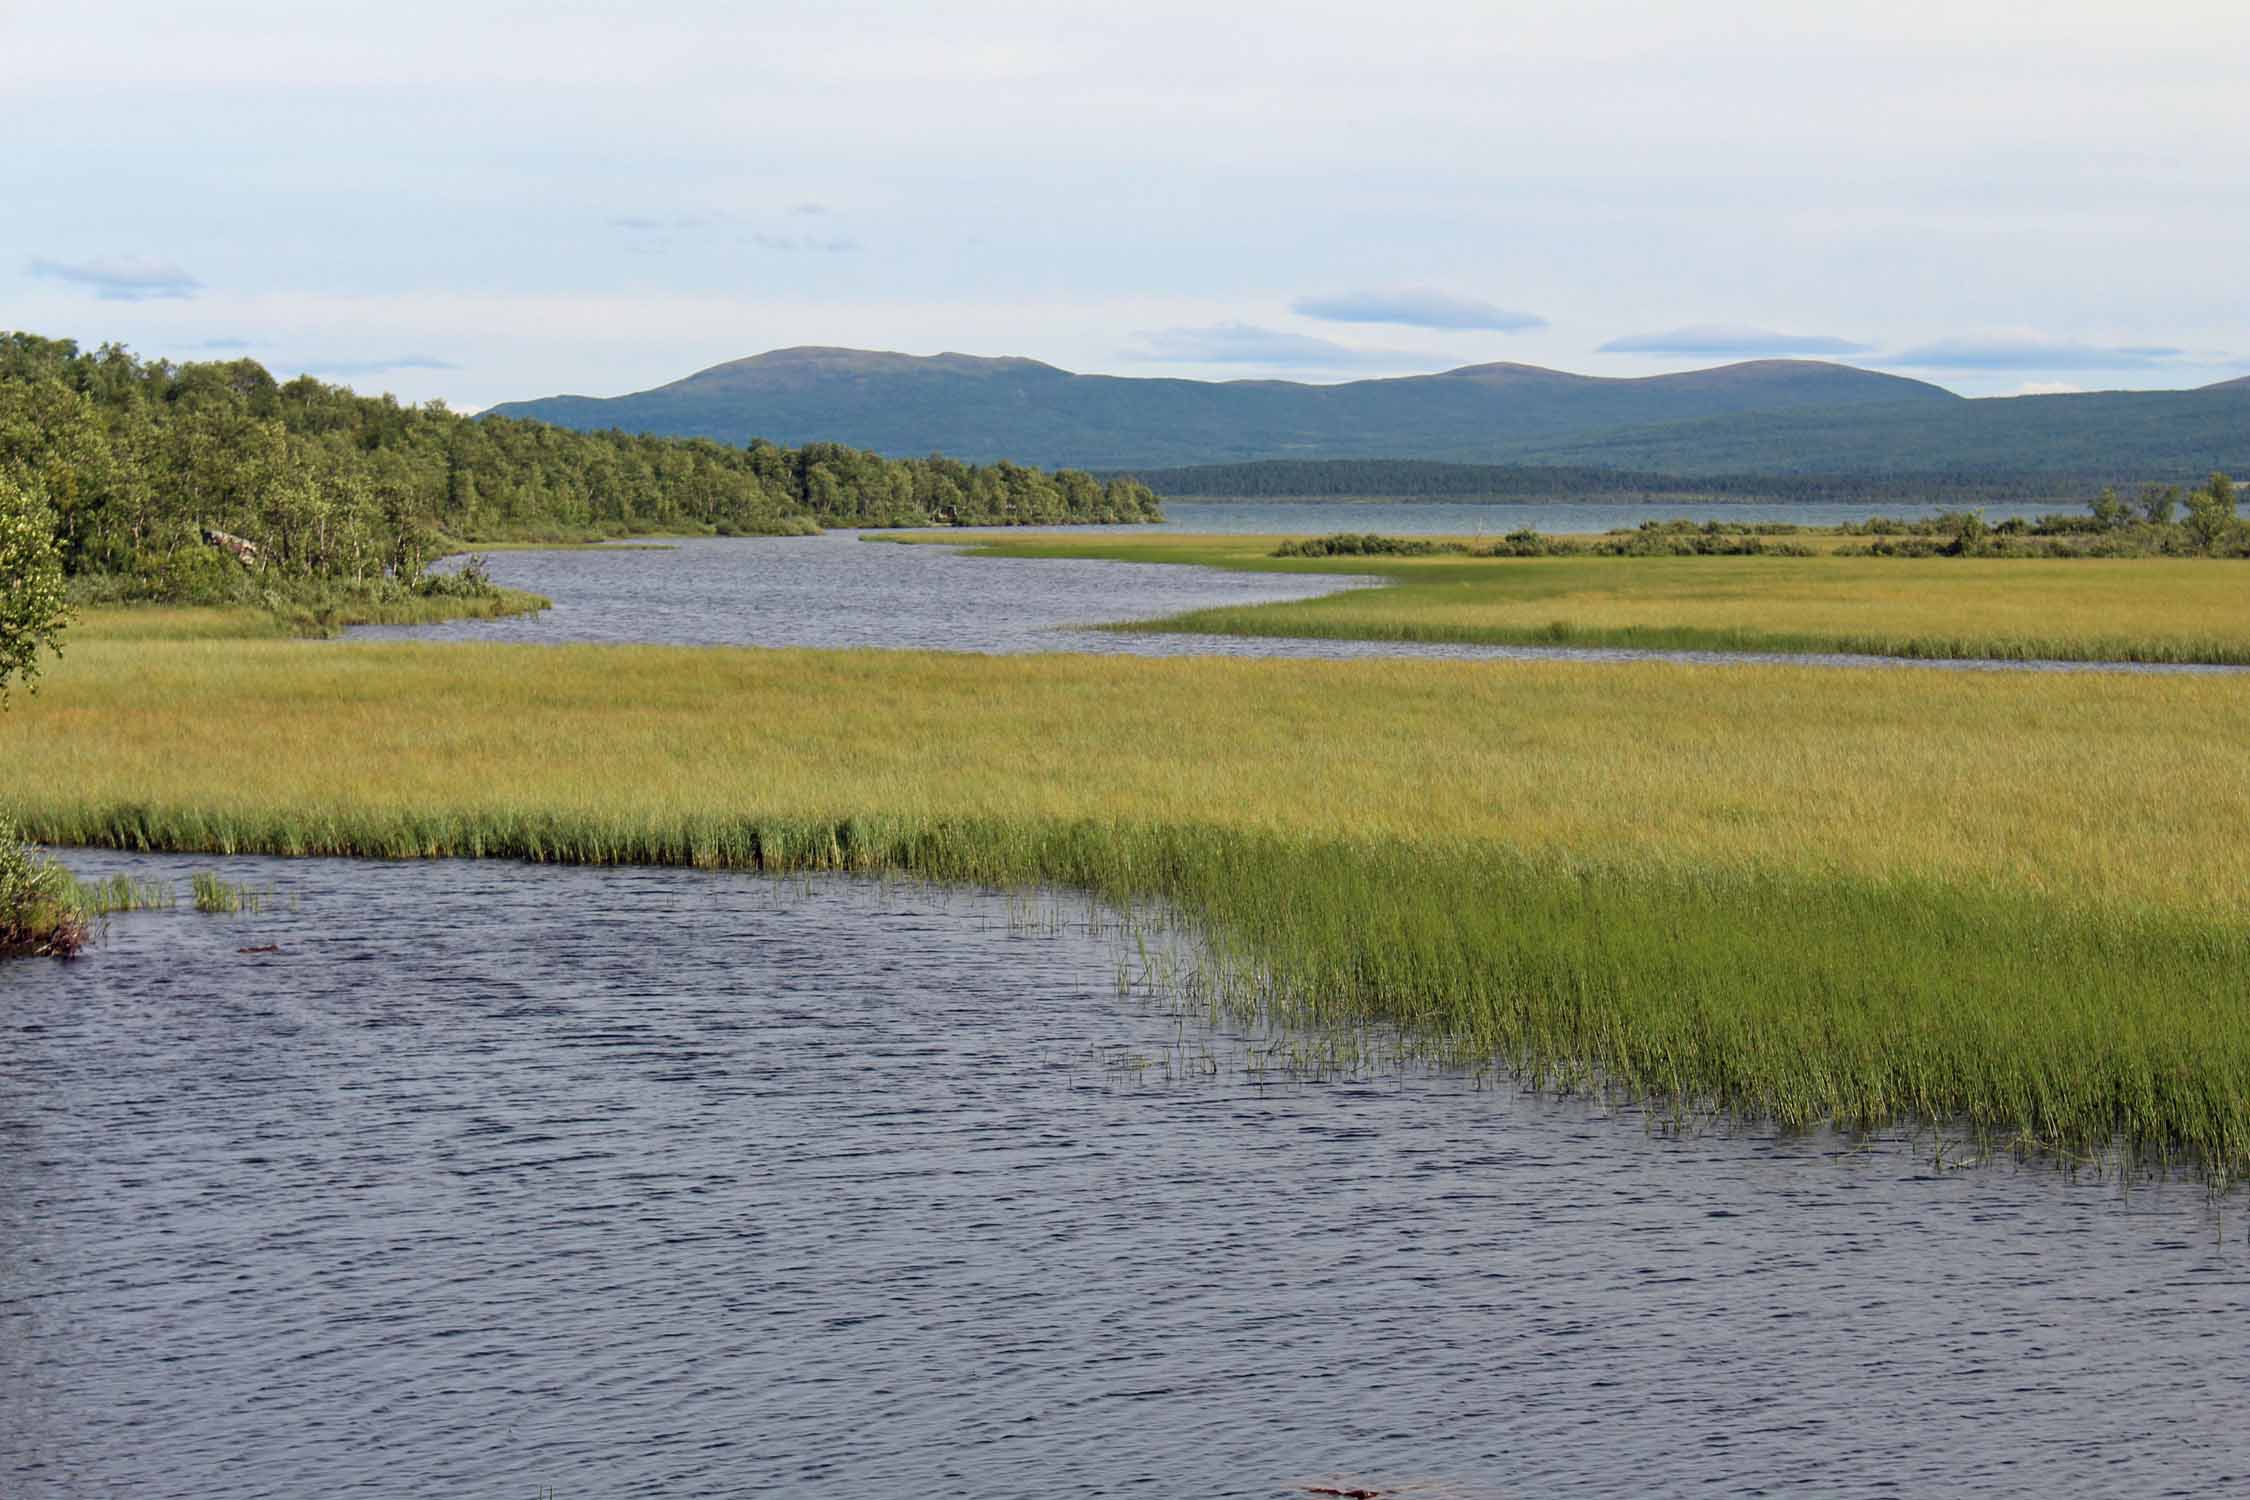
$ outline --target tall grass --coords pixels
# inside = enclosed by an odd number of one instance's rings
[[[2250,699],[2231,680],[2119,676],[1964,678],[1743,667],[1315,663],[614,648],[304,647],[284,642],[91,639],[65,657],[33,710],[0,719],[0,803],[46,842],[194,852],[505,858],[777,870],[892,870],[998,886],[1063,884],[1121,903],[1164,901],[1201,924],[1246,1005],[1325,1027],[1378,1027],[1435,1056],[1506,1061],[1548,1082],[1608,1086],[1799,1124],[1963,1119],[1988,1136],[2084,1155],[2110,1142],[2227,1178],[2250,1158]]]
[[[266,894],[246,885],[227,881],[214,872],[198,871],[191,875],[192,902],[199,913],[229,915],[263,910]]]
[[[1123,628],[1207,634],[1496,645],[1542,645],[1730,652],[1845,653],[1916,659],[2052,660],[2250,665],[2250,612],[2241,607],[2246,578],[2239,560],[2188,558],[2062,560],[1816,556],[1698,557],[1492,557],[1360,555],[1316,558],[1276,557],[1273,537],[980,539],[980,551],[994,556],[1091,557],[1198,564],[1244,570],[1378,576],[1390,583],[1297,602],[1202,610]]]

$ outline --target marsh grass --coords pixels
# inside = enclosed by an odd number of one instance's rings
[[[71,900],[80,911],[91,917],[105,917],[112,914],[174,908],[178,903],[178,894],[172,883],[117,874],[104,879],[90,881],[76,880]]]
[[[192,902],[195,910],[202,913],[227,915],[262,911],[271,897],[271,892],[227,881],[214,872],[198,871],[191,875]]]
[[[0,800],[45,842],[188,852],[666,864],[779,872],[880,871],[1006,889],[1067,887],[1128,913],[1166,909],[1194,925],[1202,957],[1165,979],[1192,1003],[1321,1036],[1332,1061],[1401,1056],[1511,1071],[1538,1087],[1676,1102],[1681,1110],[1863,1131],[1915,1119],[1983,1144],[2093,1159],[2115,1144],[2139,1164],[2233,1177],[2250,1159],[2250,696],[2226,679],[2098,674],[1993,678],[1632,664],[1345,663],[573,647],[295,646],[284,641],[85,641],[54,670],[35,712],[0,719]]]
[[[1913,659],[2035,660],[2250,665],[2250,612],[2242,607],[2247,578],[2239,561],[2219,558],[1998,559],[1849,557],[1833,550],[1846,539],[1795,534],[1787,540],[1818,555],[1516,557],[1364,553],[1325,557],[1275,557],[1279,537],[977,538],[980,556],[1080,557],[1383,578],[1388,587],[1357,588],[1311,600],[1200,610],[1152,622],[1114,622],[1118,630],[1450,644],[1562,646],[1683,651],[1869,655]]]
[[[536,612],[551,606],[547,599],[524,591],[500,588],[481,595],[405,594],[387,596],[304,593],[276,597],[267,606],[237,605],[117,604],[84,606],[64,643],[64,650],[87,641],[220,640],[297,637],[330,638],[355,625],[423,625],[459,619],[489,619]]]

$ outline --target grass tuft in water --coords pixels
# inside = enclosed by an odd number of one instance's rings
[[[239,884],[228,882],[215,873],[200,871],[191,876],[194,908],[199,912],[210,914],[237,914],[245,912],[255,913],[262,910],[270,893]]]

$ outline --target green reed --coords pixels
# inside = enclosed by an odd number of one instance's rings
[[[1127,909],[1167,902],[1199,927],[1208,956],[1157,976],[1200,1005],[1346,1039],[1337,1052],[1508,1067],[1535,1087],[1608,1092],[1801,1128],[1866,1130],[1906,1121],[1962,1128],[1983,1145],[2090,1158],[2117,1147],[2143,1168],[2188,1167],[2224,1184],[2250,1161],[2250,933],[2229,921],[2069,903],[2001,884],[1524,854],[1479,841],[1335,841],[1185,825],[856,816],[838,819],[573,814],[520,811],[231,811],[118,804],[47,807],[25,822],[44,841],[138,849],[398,858],[476,856],[597,865],[636,863],[776,871],[888,871],[1003,888],[1067,885]]]
[[[191,876],[193,908],[200,913],[223,915],[260,912],[264,907],[268,893],[244,884],[228,882],[214,872],[198,871]]]

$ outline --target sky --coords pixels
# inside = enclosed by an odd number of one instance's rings
[[[1338,381],[1507,360],[1627,377],[1777,355],[1842,360],[1982,395],[2199,385],[2250,373],[2250,6],[2201,0],[1822,0],[1573,0],[1573,4],[1104,1],[485,3],[0,0],[0,326],[182,360],[230,358],[463,409],[559,392],[612,396],[797,343],[1033,357],[1073,370],[1126,375]]]

